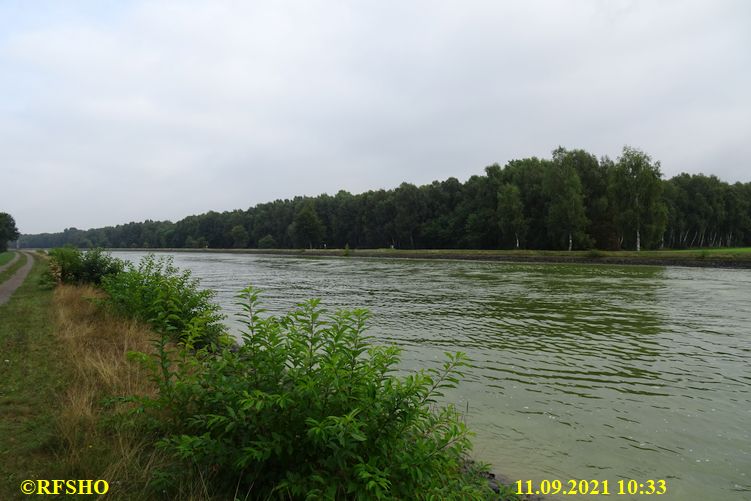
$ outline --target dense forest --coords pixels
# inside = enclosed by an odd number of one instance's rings
[[[20,247],[55,247],[70,244],[78,247],[145,248],[316,248],[325,247],[378,248],[557,249],[634,249],[751,246],[751,183],[728,184],[714,176],[682,174],[664,181],[659,164],[642,151],[626,146],[615,162],[607,157],[599,158],[583,150],[555,149],[550,159],[528,158],[485,167],[484,175],[471,176],[464,184],[454,177],[421,186],[405,183],[394,189],[370,191],[355,195],[340,190],[335,196],[300,197],[260,204],[245,210],[189,216],[177,222],[149,221],[88,230],[69,228],[60,233],[21,236]]]

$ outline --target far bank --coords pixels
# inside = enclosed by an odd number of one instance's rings
[[[635,251],[602,251],[598,250],[578,251],[502,250],[439,249],[267,249],[158,248],[110,248],[111,251],[203,252],[268,255],[364,258],[423,259],[464,260],[499,262],[538,263],[553,263],[675,266],[751,269],[751,248],[733,248],[689,250]]]

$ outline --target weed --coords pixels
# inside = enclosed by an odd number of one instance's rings
[[[328,316],[316,300],[309,300],[287,315],[263,317],[256,288],[248,287],[239,294],[245,327],[242,347],[215,352],[193,346],[191,334],[178,355],[165,349],[164,342],[158,343],[156,355],[136,354],[160,388],[158,396],[141,399],[137,415],[156,416],[148,422],[160,448],[171,455],[175,462],[158,477],[155,487],[172,492],[199,477],[212,495],[256,498],[401,499],[489,499],[494,495],[478,470],[464,469],[470,446],[469,433],[454,406],[438,408],[435,403],[442,390],[456,385],[467,360],[463,353],[450,354],[441,369],[423,371],[401,378],[393,375],[399,361],[399,348],[372,346],[365,332],[367,313],[363,310],[343,311]]]
[[[160,334],[167,334],[174,340],[182,339],[189,328],[201,330],[199,338],[195,343],[202,346],[221,342],[224,328],[220,322],[224,317],[219,313],[220,307],[211,301],[214,294],[212,290],[200,290],[197,279],[193,278],[189,270],[180,271],[173,264],[171,256],[158,258],[151,254],[144,257],[137,266],[128,264],[122,272],[105,276],[101,285],[108,296],[105,302],[119,313],[149,324]]]
[[[124,269],[124,263],[120,260],[113,257],[101,249],[94,249],[84,252],[72,247],[64,247],[50,250],[50,271],[48,277],[56,283],[75,284],[92,284],[99,285],[106,276],[117,274]]]

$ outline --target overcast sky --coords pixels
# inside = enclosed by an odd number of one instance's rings
[[[404,181],[420,184],[453,176],[463,181],[490,164],[528,156],[548,157],[558,144],[616,158],[625,144],[640,148],[661,162],[666,177],[682,172],[714,174],[730,182],[751,181],[751,2],[743,0],[547,1],[253,1],[0,1],[0,211],[12,213],[22,233],[52,232],[73,226],[84,229],[150,219],[178,219],[191,214],[236,209],[279,198],[394,187]]]

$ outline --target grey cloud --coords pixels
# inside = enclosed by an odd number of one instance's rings
[[[70,16],[33,22],[32,6],[22,22],[0,26],[0,72],[13,77],[0,84],[0,163],[5,181],[3,209],[14,214],[23,232],[58,231],[67,226],[90,227],[147,219],[175,219],[197,212],[242,208],[273,199],[345,189],[357,191],[480,173],[485,165],[525,156],[547,156],[555,146],[584,147],[597,155],[617,156],[624,143],[640,147],[662,162],[666,176],[683,171],[713,173],[729,181],[750,181],[751,89],[751,7],[744,1],[418,2],[161,2],[133,2],[114,13],[94,4]]]

